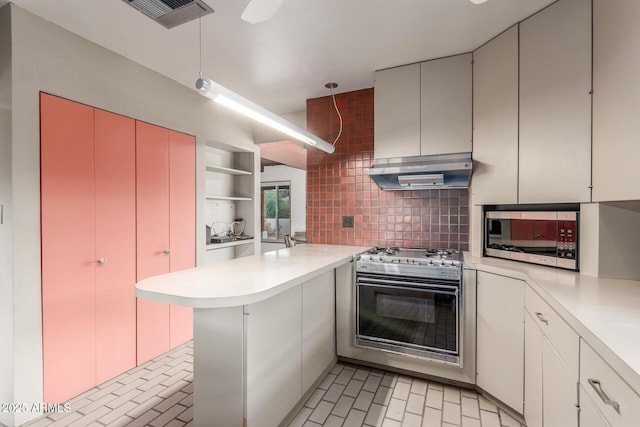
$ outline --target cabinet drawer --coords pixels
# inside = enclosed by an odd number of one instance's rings
[[[636,427],[640,418],[640,396],[623,381],[592,348],[583,341],[581,341],[580,378],[580,382],[587,395],[591,398],[599,410],[613,427]],[[605,403],[605,399],[610,399],[610,404]],[[602,395],[598,393],[597,389],[601,391]]]
[[[597,408],[596,403],[589,397],[583,383],[581,384],[579,389],[580,397],[580,408],[579,423],[580,427],[611,427],[610,423],[606,419]]]
[[[576,379],[578,378],[579,350],[579,336],[530,286],[526,286],[525,291],[525,307],[534,319],[538,320],[538,324],[545,335],[560,355]]]

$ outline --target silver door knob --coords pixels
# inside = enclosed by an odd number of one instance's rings
[[[164,252],[166,254],[170,254],[170,249],[165,249]]]
[[[98,263],[101,264],[106,264],[107,262],[107,258],[102,257],[98,259]]]

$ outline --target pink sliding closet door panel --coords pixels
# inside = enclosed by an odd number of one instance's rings
[[[170,262],[170,272],[195,267],[195,145],[195,137],[169,130],[170,174],[170,241],[172,250]],[[170,344],[172,348],[193,338],[193,312],[191,308],[172,305],[170,309]]]
[[[95,196],[96,218],[96,259],[104,258],[104,263],[99,263],[96,268],[96,375],[98,385],[136,365],[136,301],[135,294],[136,272],[136,204],[135,123],[133,119],[96,109],[95,114]]]
[[[41,215],[42,247],[42,297],[44,402],[62,402],[94,386],[95,382],[95,269],[98,262],[95,258],[94,215],[94,177],[93,108],[49,95],[41,94]]]
[[[169,272],[170,249],[169,234],[169,145],[168,130],[160,127],[137,121],[136,129],[137,241],[137,280]],[[169,305],[137,299],[137,363],[140,364],[169,350]]]

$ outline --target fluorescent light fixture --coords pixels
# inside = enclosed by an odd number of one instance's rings
[[[488,0],[470,0],[472,3],[477,4],[481,4],[487,1]]]
[[[200,77],[196,80],[196,89],[203,95],[222,105],[261,123],[273,129],[330,154],[334,152],[335,147],[327,142],[273,113],[217,83],[209,79]]]

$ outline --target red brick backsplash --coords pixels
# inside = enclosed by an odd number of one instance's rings
[[[309,148],[307,160],[307,240],[312,243],[338,244],[370,246],[383,245],[406,247],[469,249],[469,198],[467,190],[381,191],[366,173],[373,160],[374,102],[374,90],[370,88],[336,95],[336,101],[343,118],[343,133],[335,145],[336,149],[333,155]],[[339,121],[330,96],[307,100],[307,129],[326,141],[333,142],[339,130]],[[342,228],[342,216],[354,216],[355,228]]]

